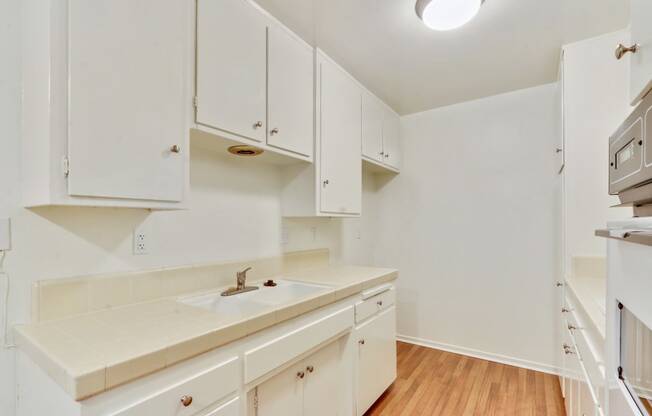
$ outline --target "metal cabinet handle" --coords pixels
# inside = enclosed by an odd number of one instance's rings
[[[362,339],[357,342],[361,345],[364,345],[365,344],[365,340],[363,339]]]
[[[627,47],[622,44],[618,44],[618,45],[615,51],[615,55],[616,59],[620,60],[625,54],[629,53],[633,53],[633,54],[637,52],[640,46],[639,44],[634,44],[631,46]]]
[[[560,153],[564,150],[560,148],[556,148],[555,151],[556,153]]]
[[[568,325],[568,330],[571,331],[572,331],[579,329],[571,324]]]
[[[299,371],[297,374],[297,376],[299,379],[303,379],[305,377],[305,373],[303,371]]]
[[[174,153],[178,153],[177,154],[181,152],[181,148],[180,146],[175,144],[176,145],[171,146],[170,151],[170,152]]]
[[[270,131],[270,135],[274,135],[279,133],[279,129],[278,128],[274,128]]]
[[[253,124],[253,128],[256,129],[262,127],[263,125],[262,121],[257,121],[257,122]]]
[[[563,313],[567,313],[571,311],[570,310],[564,307],[561,309],[562,314]]]
[[[556,287],[562,287],[564,284],[563,283],[558,281],[557,283],[556,281]]]
[[[187,407],[191,405],[193,400],[192,396],[188,395],[183,395],[180,400],[181,404],[185,407]]]
[[[390,156],[390,154],[389,153],[385,153],[385,158],[389,158]]]
[[[314,367],[311,365],[310,365],[306,367],[306,371],[310,372],[308,373],[313,373],[314,371]]]

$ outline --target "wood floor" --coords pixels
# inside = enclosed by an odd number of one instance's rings
[[[556,376],[468,357],[442,351],[399,342],[397,347],[398,361],[398,376],[396,381],[365,415],[368,416],[389,415],[396,416],[439,415],[446,416],[489,415],[512,416],[565,416],[565,411],[559,383]]]

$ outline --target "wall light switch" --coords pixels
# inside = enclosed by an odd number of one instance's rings
[[[11,250],[11,222],[9,218],[0,218],[0,251]]]

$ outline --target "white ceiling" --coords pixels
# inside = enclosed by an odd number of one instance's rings
[[[408,114],[446,105],[556,81],[561,45],[623,28],[628,25],[629,16],[628,1],[622,0],[487,0],[476,18],[466,26],[450,32],[431,31],[420,22],[414,13],[414,0],[258,0],[259,4],[310,43],[323,49],[371,90],[401,114]]]

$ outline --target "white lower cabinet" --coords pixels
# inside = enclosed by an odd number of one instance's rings
[[[338,388],[340,380],[339,373],[340,349],[339,342],[333,342],[297,364],[292,366],[258,386],[255,391],[257,407],[256,416],[332,416],[338,414]]]
[[[395,307],[392,306],[357,327],[355,331],[355,338],[358,344],[357,365],[357,399],[357,416],[363,415],[380,396],[396,379],[396,345],[395,336],[396,326]]]

